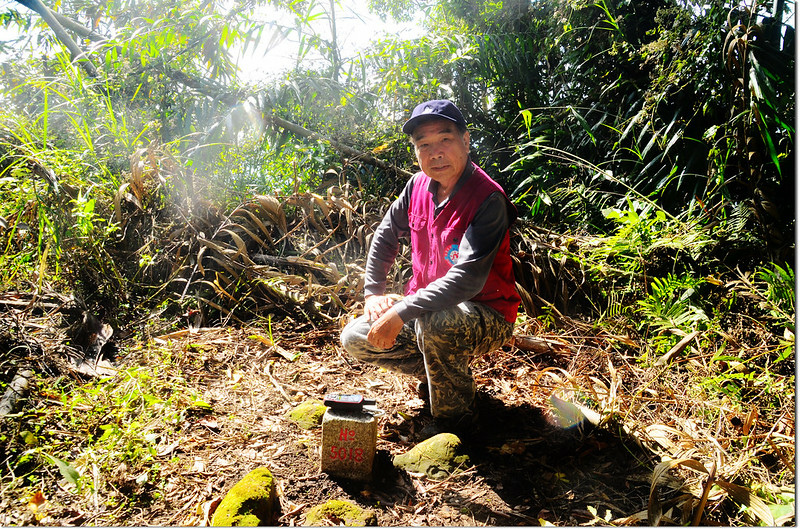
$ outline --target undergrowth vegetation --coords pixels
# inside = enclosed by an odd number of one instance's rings
[[[109,501],[105,524],[123,524],[127,513],[163,493],[165,479],[153,457],[164,434],[180,428],[186,416],[210,409],[166,349],[155,346],[152,337],[188,327],[298,322],[333,330],[342,317],[358,308],[364,262],[373,229],[415,162],[397,125],[422,98],[448,97],[459,103],[472,129],[472,158],[502,182],[521,213],[512,238],[517,280],[523,301],[517,333],[548,334],[565,343],[598,339],[608,362],[547,373],[555,387],[601,416],[600,424],[639,439],[664,461],[654,469],[648,514],[628,523],[674,521],[704,515],[723,523],[792,523],[795,447],[794,36],[789,3],[553,1],[549,2],[446,0],[427,6],[426,35],[410,42],[386,37],[353,58],[341,58],[333,7],[312,2],[281,7],[294,24],[255,24],[241,2],[224,9],[205,2],[105,3],[88,10],[82,2],[62,2],[50,9],[80,55],[39,14],[7,6],[0,23],[27,33],[1,47],[10,58],[0,74],[0,306],[0,390],[5,391],[22,368],[38,368],[32,407],[2,419],[0,487],[37,505],[43,482],[55,480],[88,502]],[[44,337],[36,349],[28,336],[52,325],[63,308],[95,314],[126,337],[120,357],[138,360],[110,376],[87,379],[46,357],[63,353]],[[315,49],[325,66],[307,69],[300,59],[292,71],[252,87],[236,75],[233,50],[282,40],[293,30],[302,34],[300,58]],[[658,491],[665,471],[682,473],[684,495],[661,506]],[[403,19],[413,16],[416,3],[372,2],[374,10]],[[391,282],[398,291],[409,271],[403,262],[393,268]],[[65,296],[41,313],[35,302],[56,293]],[[65,338],[69,355],[82,355],[74,337]]]

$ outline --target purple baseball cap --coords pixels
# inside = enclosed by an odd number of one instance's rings
[[[414,109],[411,116],[405,123],[402,128],[403,133],[410,135],[417,126],[422,122],[427,120],[432,117],[437,117],[447,119],[454,122],[461,127],[466,128],[467,124],[460,110],[449,100],[430,100],[417,105]]]

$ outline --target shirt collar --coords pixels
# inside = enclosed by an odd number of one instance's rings
[[[472,162],[470,157],[468,157],[464,170],[462,173],[453,189],[452,193],[436,207],[441,207],[447,203],[450,197],[454,195],[459,191],[474,172],[476,167],[474,163]],[[428,186],[428,190],[434,198],[434,203],[439,183],[431,179]]]

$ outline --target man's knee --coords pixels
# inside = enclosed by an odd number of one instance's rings
[[[357,358],[361,357],[369,346],[367,339],[367,335],[369,331],[370,325],[363,316],[352,321],[345,326],[341,333],[340,340],[342,347],[351,355]]]

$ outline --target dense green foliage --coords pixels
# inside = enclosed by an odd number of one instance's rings
[[[435,2],[371,0],[374,11],[401,21],[424,13],[425,35],[411,41],[384,37],[353,57],[343,57],[336,34],[336,2],[188,2],[62,1],[42,13],[38,1],[7,2],[0,23],[21,35],[0,44],[5,59],[0,77],[0,275],[2,291],[66,290],[112,319],[121,311],[185,310],[197,301],[169,284],[182,268],[203,265],[194,242],[213,239],[236,206],[259,194],[276,194],[313,217],[315,199],[352,189],[359,212],[400,192],[415,159],[399,125],[417,101],[451,97],[463,110],[471,129],[473,158],[503,183],[525,223],[591,242],[544,251],[522,233],[513,241],[520,255],[542,253],[561,268],[549,276],[535,263],[517,278],[531,293],[526,309],[545,328],[558,325],[559,309],[596,322],[597,329],[634,336],[647,345],[637,353],[642,365],[655,365],[691,337],[714,352],[710,361],[732,366],[692,386],[707,399],[726,397],[737,406],[778,410],[794,383],[795,100],[793,3],[674,0],[439,0]],[[243,51],[269,62],[275,44],[297,37],[296,66],[257,83],[243,77],[236,60]],[[121,427],[92,435],[100,443],[124,442],[132,458],[148,445]],[[768,345],[756,353],[727,353],[733,327]],[[155,387],[165,407],[176,398]],[[100,384],[81,398],[96,400]],[[237,275],[235,288],[249,289]],[[298,257],[284,244],[285,256]]]
[[[457,100],[472,128],[474,158],[501,179],[524,217],[556,230],[614,235],[630,247],[604,247],[591,259],[611,265],[627,253],[637,255],[620,266],[627,274],[707,274],[742,264],[746,270],[791,261],[794,254],[794,29],[765,6],[743,7],[718,1],[705,5],[668,0],[641,2],[489,2],[457,0],[425,6],[427,35],[411,41],[384,39],[347,61],[336,43],[336,4],[297,3],[281,9],[281,20],[258,20],[249,4],[234,4],[224,11],[209,3],[106,3],[87,10],[82,3],[61,3],[58,10],[67,39],[21,4],[2,18],[7,27],[27,29],[2,73],[4,107],[0,135],[4,236],[3,273],[5,285],[64,279],[91,298],[128,300],[129,290],[140,296],[163,272],[147,225],[125,230],[124,215],[156,210],[164,221],[176,205],[187,214],[225,210],[257,193],[321,190],[348,183],[368,194],[391,197],[403,184],[405,176],[333,147],[344,145],[402,168],[410,168],[414,158],[397,125],[418,100],[444,96]],[[242,50],[268,50],[291,33],[299,37],[298,61],[292,70],[252,87],[241,82],[234,54]],[[421,5],[374,2],[375,10],[408,19]],[[305,127],[334,144],[277,125],[271,116]],[[315,68],[303,67],[313,49],[322,59]],[[82,54],[70,60],[66,39]],[[631,229],[650,241],[626,238]],[[92,265],[75,269],[75,261]]]
[[[406,179],[386,167],[410,168],[414,157],[397,127],[414,103],[432,97],[452,97],[463,110],[472,128],[474,158],[503,181],[523,217],[554,230],[609,236],[606,244],[585,254],[567,256],[593,272],[600,296],[588,296],[599,311],[608,296],[629,306],[643,285],[636,277],[685,278],[695,289],[707,275],[727,276],[737,267],[748,272],[780,268],[794,256],[794,29],[766,5],[748,8],[717,1],[707,5],[660,0],[641,2],[492,2],[452,0],[425,6],[427,35],[411,41],[384,38],[350,60],[344,60],[336,42],[336,4],[296,3],[282,9],[280,21],[257,21],[249,4],[233,4],[225,12],[205,2],[109,3],[87,10],[83,3],[62,3],[58,9],[67,40],[26,8],[10,9],[2,21],[9,27],[28,29],[4,69],[0,153],[3,235],[2,275],[6,288],[64,280],[91,302],[132,301],[161,291],[167,250],[152,230],[176,214],[212,217],[258,193],[290,193],[350,184],[366,195],[392,196]],[[242,83],[233,54],[239,50],[268,49],[294,31],[299,37],[298,61],[292,70],[254,87]],[[376,11],[409,19],[422,5],[374,2]],[[316,68],[303,67],[312,50],[323,59]],[[82,55],[71,58],[65,41],[72,40]],[[379,168],[358,151],[390,163]]]
[[[87,292],[127,293],[130,279],[147,282],[148,278],[108,255],[109,245],[135,251],[140,265],[150,264],[153,256],[121,229],[125,208],[166,210],[179,203],[189,211],[228,207],[258,193],[324,189],[332,183],[353,185],[367,192],[390,197],[403,185],[405,177],[273,122],[272,115],[402,168],[410,168],[414,158],[397,125],[418,100],[449,96],[462,107],[472,128],[474,158],[503,181],[523,216],[552,229],[610,234],[631,228],[619,219],[653,219],[640,226],[656,244],[627,241],[643,259],[626,265],[627,272],[662,275],[651,255],[657,250],[676,260],[674,272],[706,274],[721,266],[744,264],[747,269],[791,260],[794,250],[794,80],[793,29],[766,6],[743,7],[716,1],[706,5],[655,0],[644,2],[491,2],[456,0],[425,6],[427,34],[413,41],[384,39],[350,60],[343,60],[336,40],[334,4],[298,3],[282,9],[282,21],[257,21],[249,4],[232,4],[225,12],[205,2],[106,3],[87,10],[83,3],[63,3],[57,8],[67,40],[22,5],[9,9],[2,21],[10,28],[28,29],[3,71],[2,172],[5,284],[89,274],[65,267],[64,251],[92,266],[102,278],[78,277]],[[268,48],[295,30],[299,36],[299,59],[316,50],[323,66],[307,70],[300,59],[294,69],[259,86],[245,86],[238,74],[234,52]],[[374,9],[401,18],[411,16],[420,5],[375,2]],[[69,39],[81,55],[70,60]]]
[[[80,35],[96,68],[96,77],[82,75],[41,21],[12,9],[4,23],[28,25],[48,52],[42,61],[31,50],[5,69],[6,97],[14,102],[6,122],[12,135],[24,128],[27,137],[10,140],[17,146],[44,147],[48,142],[89,156],[84,171],[116,188],[128,157],[137,149],[158,142],[180,159],[179,163],[215,185],[214,198],[231,190],[286,188],[296,177],[311,186],[328,167],[342,167],[337,153],[277,130],[260,136],[260,114],[270,112],[363,151],[391,147],[385,154],[408,166],[410,153],[397,133],[397,122],[415,102],[428,97],[450,97],[460,103],[472,126],[477,159],[497,172],[528,216],[554,226],[611,228],[602,209],[623,206],[629,195],[644,196],[672,215],[686,214],[705,223],[724,224],[727,238],[785,255],[793,240],[793,143],[794,85],[793,28],[762,17],[770,14],[767,7],[748,10],[717,1],[705,6],[664,1],[607,3],[601,2],[444,2],[428,8],[427,26],[437,30],[413,42],[385,40],[350,62],[342,62],[334,35],[326,39],[310,29],[301,41],[300,57],[315,46],[328,63],[318,70],[298,68],[263,88],[243,87],[237,79],[232,50],[257,46],[263,40],[280,40],[292,26],[251,21],[245,4],[220,13],[207,3],[151,4],[143,11],[135,3],[109,3],[93,10],[65,3],[58,9],[96,32]],[[328,13],[313,3],[292,5],[285,14],[303,28]],[[389,3],[381,9],[406,17],[415,7]],[[242,136],[241,126],[255,123],[256,135]]]

